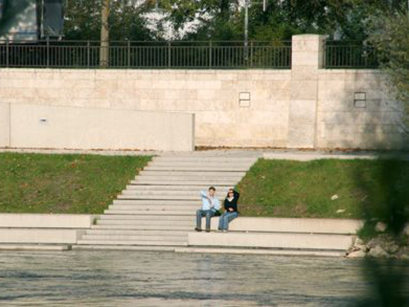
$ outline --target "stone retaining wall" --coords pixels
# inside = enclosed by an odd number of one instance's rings
[[[383,76],[376,70],[322,70],[323,48],[323,37],[315,35],[299,35],[293,37],[292,70],[166,70],[38,69],[0,69],[0,101],[13,104],[24,103],[39,105],[154,111],[169,111],[190,112],[195,114],[195,144],[200,146],[315,148],[409,149],[408,137],[399,124],[401,114],[398,105],[388,95]]]

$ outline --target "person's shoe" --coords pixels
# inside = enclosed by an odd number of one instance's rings
[[[210,232],[211,230],[210,229],[206,229],[206,232]]]
[[[227,233],[229,231],[227,230],[222,230],[223,233]]]
[[[202,229],[197,227],[196,226],[195,231],[200,232],[202,231]]]

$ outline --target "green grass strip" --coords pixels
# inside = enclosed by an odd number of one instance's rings
[[[66,213],[101,214],[111,204],[113,199],[123,190],[128,182],[147,164],[151,157],[141,156],[110,156],[70,154],[66,155],[54,154],[36,154],[0,153],[0,212],[7,213]]]
[[[237,187],[241,193],[240,206],[240,211],[243,216],[288,217],[356,218],[377,218],[383,220],[388,220],[407,217],[409,204],[409,161],[387,160],[320,160],[305,162],[260,159],[251,169]]]

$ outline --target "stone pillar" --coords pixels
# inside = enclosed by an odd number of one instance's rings
[[[318,70],[322,68],[323,60],[323,41],[325,36],[306,34],[308,35],[296,35],[292,37],[292,69],[291,86],[287,143],[287,148],[315,148],[317,104],[318,98]]]

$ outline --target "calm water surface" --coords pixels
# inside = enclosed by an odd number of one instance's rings
[[[61,305],[84,306],[320,306],[349,306],[354,305],[371,290],[371,282],[362,275],[361,261],[336,258],[318,258],[242,255],[182,254],[151,252],[99,251],[73,251],[69,252],[0,252],[0,306],[52,306]],[[400,263],[400,270],[407,268],[404,263]]]

